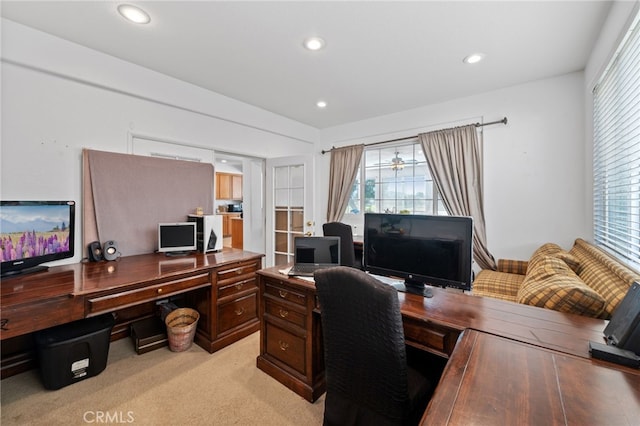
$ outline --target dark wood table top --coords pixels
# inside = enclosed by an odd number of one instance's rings
[[[2,308],[20,304],[60,297],[73,297],[127,287],[133,287],[173,279],[178,276],[195,275],[205,272],[218,265],[260,257],[264,255],[238,249],[226,248],[220,252],[204,254],[199,253],[180,257],[172,257],[159,253],[122,257],[110,262],[86,262],[53,267],[46,271],[3,279],[1,286],[1,304]]]
[[[616,368],[611,364],[605,364],[485,333],[467,329],[456,347],[422,421],[426,425],[570,425],[633,425],[640,423],[640,370]]]

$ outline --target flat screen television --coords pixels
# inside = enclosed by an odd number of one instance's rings
[[[37,272],[48,268],[44,263],[74,257],[75,201],[0,201],[0,244],[1,276],[6,277],[23,273]]]
[[[197,251],[197,231],[196,222],[180,222],[176,223],[158,223],[158,251],[170,255],[182,255]]]
[[[472,290],[472,250],[473,222],[471,217],[370,213],[366,213],[364,224],[364,265],[366,270],[374,274],[404,279],[404,287],[398,286],[399,290],[421,294],[428,297],[432,296],[428,286],[449,287],[465,290]]]

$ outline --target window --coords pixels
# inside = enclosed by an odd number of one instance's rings
[[[640,270],[640,29],[638,23],[638,15],[607,69],[594,89],[594,155],[593,162],[594,196],[594,233],[595,243],[633,268]]]
[[[413,143],[397,146],[372,147],[365,150],[354,185],[352,194],[345,215],[356,215],[369,212],[380,212],[418,214],[447,215],[447,212],[430,174],[422,148],[415,140]]]

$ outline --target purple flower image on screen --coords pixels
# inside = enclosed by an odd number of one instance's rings
[[[34,231],[17,234],[2,235],[0,257],[0,261],[16,260],[43,255],[69,251],[69,232],[68,228],[56,229],[49,232],[38,232]]]

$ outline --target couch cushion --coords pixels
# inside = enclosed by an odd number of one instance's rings
[[[581,265],[579,275],[583,282],[595,290],[605,299],[606,303],[604,315],[600,317],[608,318],[612,315],[620,302],[624,297],[634,281],[640,281],[640,274],[623,265],[617,260],[593,245],[582,239],[578,238],[570,252],[581,261]]]
[[[572,271],[564,261],[554,256],[545,255],[537,258],[533,268],[529,269],[516,298],[517,302],[564,312],[596,317],[602,313],[605,306],[605,300],[594,290],[582,282],[578,276]]]
[[[575,256],[563,249],[558,245],[554,243],[546,243],[537,249],[532,255],[528,263],[528,270],[534,268],[535,268],[537,262],[546,256],[550,256],[558,258],[564,261],[576,274],[580,274],[580,260]]]
[[[519,289],[526,275],[493,271],[484,269],[479,272],[474,281],[472,291],[472,295],[483,296],[487,296],[504,300],[515,301]]]

